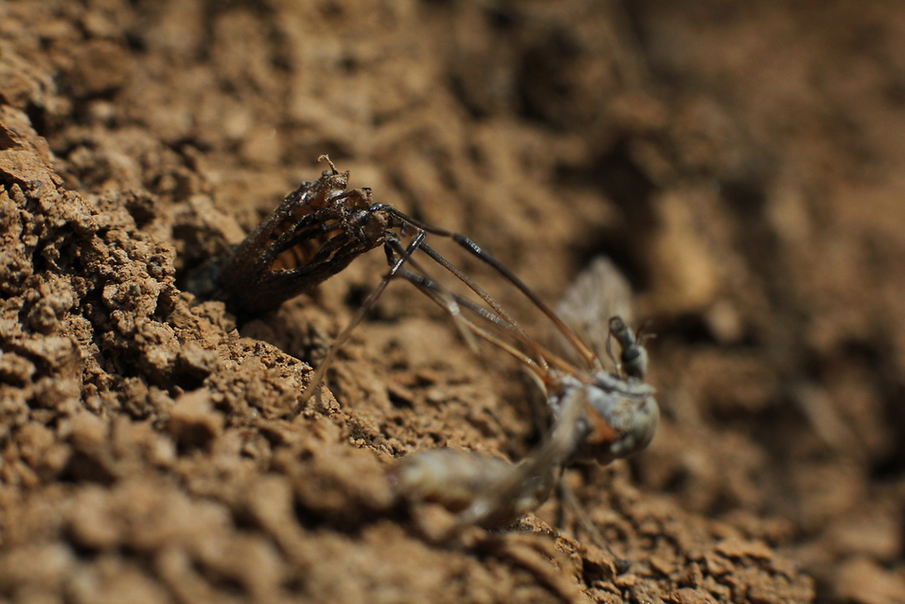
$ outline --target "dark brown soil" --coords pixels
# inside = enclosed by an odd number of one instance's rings
[[[905,178],[905,15],[894,2],[675,2],[323,0],[301,2],[66,0],[0,2],[0,602],[666,602],[905,602]],[[313,365],[385,270],[379,250],[360,259],[313,294],[292,300],[275,313],[237,324],[220,301],[200,301],[184,291],[187,272],[239,241],[288,191],[320,174],[323,152],[384,203],[477,240],[552,303],[597,254],[612,257],[635,286],[637,318],[652,319],[651,371],[664,417],[652,447],[628,462],[570,470],[565,477],[613,552],[607,552],[554,500],[506,531],[469,530],[453,543],[439,542],[430,529],[445,513],[429,507],[416,513],[395,501],[386,474],[403,454],[440,446],[464,447],[518,459],[538,440],[523,377],[498,351],[470,352],[447,319],[406,283],[394,283],[335,363],[321,402],[289,421]],[[503,288],[492,292],[537,334],[547,329],[525,303]],[[478,263],[456,256],[478,278],[489,275]]]

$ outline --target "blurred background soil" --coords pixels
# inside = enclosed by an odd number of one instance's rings
[[[217,1],[25,0],[0,3],[0,602],[555,602],[905,602],[905,315],[905,14],[897,2],[422,0]],[[379,200],[431,223],[470,235],[552,303],[595,256],[610,256],[633,283],[637,320],[652,320],[651,372],[663,415],[652,447],[628,462],[570,470],[565,478],[612,550],[610,554],[555,500],[507,531],[468,530],[456,543],[439,543],[429,530],[441,509],[409,509],[395,501],[385,474],[405,453],[435,447],[464,447],[518,460],[539,438],[524,377],[499,351],[469,352],[444,316],[405,283],[393,283],[335,363],[320,402],[289,421],[311,368],[385,270],[381,251],[361,258],[316,291],[288,302],[277,312],[238,325],[218,301],[199,301],[183,290],[187,272],[236,243],[299,182],[318,177],[324,152]],[[477,261],[449,253],[541,338],[547,328],[526,303],[494,281]]]

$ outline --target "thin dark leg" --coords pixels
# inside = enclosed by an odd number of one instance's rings
[[[379,208],[392,215],[402,223],[406,223],[428,233],[450,238],[467,251],[489,266],[515,287],[533,303],[554,325],[588,363],[594,370],[599,369],[599,361],[594,353],[527,285],[513,273],[469,238],[463,235],[428,225],[412,218],[392,207],[381,205]]]
[[[424,231],[419,231],[415,236],[404,251],[395,262],[376,288],[372,292],[355,314],[350,322],[337,337],[325,357],[318,366],[301,396],[296,406],[290,414],[290,419],[296,417],[303,409],[310,398],[319,387],[330,365],[335,358],[339,350],[349,338],[354,328],[362,321],[393,278],[403,265],[422,243],[426,234]]]

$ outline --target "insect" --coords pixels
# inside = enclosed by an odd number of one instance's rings
[[[256,292],[246,296],[234,291],[231,298],[248,310],[273,306],[274,299],[309,287],[344,268],[356,256],[382,244],[390,268],[334,342],[311,377],[290,417],[298,416],[318,388],[337,353],[391,281],[404,278],[443,309],[471,346],[480,338],[513,356],[526,368],[544,394],[553,418],[540,445],[519,463],[510,464],[477,453],[444,449],[415,453],[401,462],[390,478],[401,497],[411,502],[436,501],[458,514],[457,525],[505,526],[546,501],[565,465],[575,460],[590,460],[605,464],[647,447],[653,436],[660,416],[652,387],[644,382],[648,364],[642,336],[634,333],[620,316],[610,318],[607,350],[615,371],[606,371],[600,358],[549,307],[513,273],[467,237],[419,222],[390,206],[371,202],[370,191],[363,189],[344,192],[348,174],[340,174],[330,162],[331,170],[314,183],[307,183],[285,199],[279,209],[240,246],[231,262],[223,266],[222,283],[230,283],[230,273],[239,263],[256,267],[256,279],[273,299],[263,301]],[[434,249],[427,236],[450,239],[489,267],[505,282],[517,290],[546,317],[574,350],[577,362],[564,360],[527,334],[520,324],[471,277]],[[464,285],[467,294],[456,293],[433,277],[421,260],[425,257]],[[291,253],[305,262],[295,268],[276,267],[281,254]],[[611,338],[621,346],[619,362],[610,349]],[[262,260],[248,259],[250,252],[265,249]],[[289,286],[288,280],[302,277],[309,281]]]
[[[417,453],[403,460],[392,477],[401,495],[412,502],[435,501],[458,513],[458,527],[476,524],[491,527],[507,525],[541,505],[550,495],[564,467],[573,461],[594,461],[604,464],[639,451],[649,444],[658,425],[659,412],[652,387],[642,381],[640,376],[628,375],[624,377],[602,370],[587,371],[550,364],[540,378],[553,414],[553,421],[541,445],[524,459],[511,466],[501,465],[500,460],[468,451],[440,449]],[[636,337],[620,339],[614,333],[613,338],[626,345],[622,350],[622,356],[634,359],[647,355]],[[614,316],[610,324],[617,331],[631,333],[622,319]]]
[[[457,526],[477,525],[496,526],[508,524],[546,501],[565,465],[576,460],[592,460],[604,463],[627,456],[647,446],[656,430],[659,414],[653,388],[644,382],[647,364],[642,335],[635,334],[619,316],[610,319],[607,350],[616,372],[606,371],[599,357],[521,280],[468,237],[423,223],[386,204],[373,203],[370,188],[347,190],[348,172],[340,173],[326,155],[321,157],[330,166],[317,181],[307,182],[288,195],[275,210],[224,259],[199,270],[189,283],[200,295],[222,299],[236,314],[253,315],[274,309],[284,301],[314,287],[340,271],[361,254],[383,245],[390,269],[335,340],[310,379],[289,419],[299,414],[318,388],[335,356],[392,280],[404,278],[438,305],[449,315],[469,346],[481,338],[516,358],[528,371],[544,394],[553,418],[541,444],[524,459],[514,465],[476,453],[443,449],[416,453],[403,460],[391,477],[399,496],[412,502],[435,500],[458,514]],[[565,360],[528,335],[518,322],[471,277],[434,249],[427,236],[449,239],[492,269],[505,282],[517,290],[546,317],[574,351],[575,361]],[[456,293],[431,276],[421,259],[425,257],[463,284],[468,294]],[[621,349],[619,362],[611,352],[610,339],[615,339]]]

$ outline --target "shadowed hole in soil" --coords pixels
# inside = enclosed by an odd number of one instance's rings
[[[590,163],[589,167],[578,170],[562,167],[557,170],[556,179],[570,186],[591,187],[601,190],[607,198],[619,208],[622,218],[616,225],[592,234],[583,241],[572,243],[583,265],[587,265],[596,256],[607,256],[612,260],[629,281],[636,292],[645,291],[649,279],[641,259],[641,253],[656,224],[651,199],[658,189],[654,183],[641,171],[630,157],[627,140],[621,140]]]
[[[517,97],[520,105],[519,112],[524,118],[536,121],[555,128],[562,128],[565,116],[558,115],[553,111],[568,105],[565,101],[571,97],[572,84],[568,76],[572,62],[581,54],[582,50],[578,42],[566,31],[555,29],[548,33],[547,38],[533,46],[524,50],[516,75]]]
[[[107,486],[112,485],[117,479],[116,475],[106,467],[104,463],[94,457],[80,451],[74,451],[60,475],[60,479],[65,482],[77,483],[86,482],[91,482]]]
[[[905,475],[905,440],[902,436],[905,432],[905,385],[897,384],[887,389],[884,399],[885,421],[892,434],[899,435],[893,441],[894,445],[889,454],[875,463],[872,469],[872,475],[875,479],[888,482],[900,481]]]

